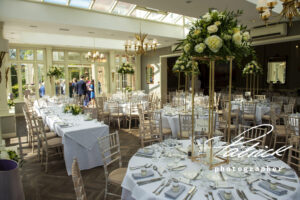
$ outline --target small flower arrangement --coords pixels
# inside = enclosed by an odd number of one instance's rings
[[[66,105],[65,105],[64,109],[64,113],[72,113],[74,115],[83,114],[83,111],[81,107],[77,105],[73,104],[68,104]]]
[[[123,63],[121,67],[120,69],[119,67],[118,73],[123,74],[134,74],[134,70],[132,66],[128,63],[126,64],[127,63]]]
[[[15,106],[15,102],[11,99],[10,98],[7,102],[7,103],[10,109],[12,106]]]
[[[47,73],[47,76],[51,77],[55,77],[58,78],[62,77],[63,73],[61,69],[57,67],[53,66],[51,67],[50,68]]]
[[[188,34],[187,37],[178,44],[177,48],[182,48],[184,53],[188,56],[197,57],[206,57],[212,59],[217,57],[225,62],[228,56],[233,56],[237,64],[241,65],[241,61],[246,57],[251,57],[255,56],[255,52],[251,46],[251,40],[250,35],[248,31],[246,31],[246,26],[240,25],[239,26],[237,18],[242,14],[242,11],[232,12],[226,11],[220,12],[216,10],[211,10],[201,17],[196,21],[195,21]]]
[[[248,63],[243,70],[242,74],[245,75],[251,74],[255,75],[258,74],[262,74],[263,72],[262,68],[260,67],[256,61],[252,61]]]
[[[17,152],[17,146],[13,146],[15,147],[4,147],[4,149],[0,149],[0,159],[4,159],[13,160],[19,163],[21,160],[21,159],[18,153],[17,154],[18,150]]]
[[[132,88],[128,86],[124,89],[128,92],[132,92]]]
[[[182,72],[189,73],[193,71],[193,67],[194,69],[194,74],[199,74],[200,72],[198,67],[198,63],[196,61],[192,61],[186,54],[182,54],[177,60],[175,64],[172,69],[173,72]]]

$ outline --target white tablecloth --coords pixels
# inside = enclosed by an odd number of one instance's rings
[[[104,136],[109,134],[109,127],[106,125],[96,121],[96,120],[89,121],[85,121],[85,116],[81,115],[75,116],[71,114],[66,114],[61,111],[63,110],[62,106],[57,106],[43,108],[39,108],[37,103],[35,102],[34,108],[39,115],[43,118],[44,122],[48,125],[51,130],[55,132],[62,137],[64,148],[64,157],[67,171],[68,175],[71,175],[71,170],[73,158],[77,158],[79,165],[81,170],[89,169],[94,167],[103,165],[97,140],[97,138]],[[58,122],[62,121],[71,125],[70,127],[61,127]]]
[[[221,189],[211,190],[208,185],[214,182],[208,178],[207,174],[210,174],[219,185],[220,186],[234,187],[235,189],[231,189],[232,194],[236,200],[240,199],[236,192],[235,188],[241,189],[244,191],[249,200],[265,200],[262,197],[254,194],[250,191],[244,179],[234,178],[223,172],[223,175],[226,181],[222,183],[221,178],[218,172],[208,170],[206,165],[196,162],[191,162],[191,160],[186,158],[184,161],[179,162],[188,166],[182,171],[169,171],[162,173],[166,180],[169,178],[179,178],[183,176],[182,174],[187,172],[203,170],[200,176],[199,180],[191,180],[191,184],[197,186],[197,191],[192,199],[198,200],[202,200],[206,199],[205,194],[212,192],[215,200],[219,200],[218,193]],[[156,182],[140,186],[138,186],[136,182],[141,180],[136,180],[132,178],[132,173],[141,171],[139,170],[130,170],[129,167],[142,165],[149,163],[155,165],[160,169],[166,169],[169,162],[171,164],[173,158],[159,157],[156,161],[155,159],[133,156],[129,161],[127,173],[122,183],[122,200],[148,200],[171,199],[165,196],[164,192],[168,190],[171,186],[164,190],[159,196],[152,193],[161,183],[161,181]],[[273,179],[266,173],[264,176],[259,174],[254,174],[254,172],[250,172],[250,178],[258,179],[259,178],[265,178],[285,184],[296,188],[296,191],[288,191],[287,195],[279,196],[274,196],[274,194],[267,191],[258,186],[258,181],[253,183],[253,187],[262,191],[271,196],[275,197],[279,200],[299,200],[300,194],[300,186],[298,178],[296,177],[297,183],[293,183],[285,180],[280,181]],[[272,161],[266,162],[262,162],[263,166],[278,167],[290,167],[282,161],[273,158]],[[183,199],[191,188],[192,186],[179,182],[180,185],[184,185],[187,189],[176,199]],[[158,173],[154,171],[154,177],[141,179],[144,180],[147,180],[159,177]],[[191,141],[182,141],[185,148]],[[152,149],[158,149],[160,145],[155,145]],[[256,165],[251,165],[252,167],[256,167]],[[226,165],[222,166],[226,168]]]
[[[129,114],[130,110],[130,103],[128,102],[124,103],[119,103],[119,107],[120,113],[127,114]],[[104,102],[104,106],[103,110],[106,112],[109,112],[109,104],[112,102]],[[144,108],[146,108],[148,104],[148,102],[146,101],[142,101],[138,103],[136,103],[136,105],[138,104],[142,104]]]

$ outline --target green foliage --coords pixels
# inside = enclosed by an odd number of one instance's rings
[[[189,57],[185,54],[183,54],[177,59],[175,65],[173,67],[172,71],[176,73],[177,72],[192,73],[190,72],[194,71],[194,74],[199,74],[200,72],[198,67],[198,63],[195,61],[191,60],[191,57]]]
[[[228,56],[233,56],[236,63],[241,67],[243,59],[250,57],[251,60],[255,60],[255,52],[251,46],[251,40],[250,35],[248,31],[246,31],[246,26],[240,25],[239,26],[237,18],[242,15],[242,11],[239,10],[235,12],[231,11],[227,11],[219,12],[216,10],[209,10],[209,12],[204,15],[194,23],[189,32],[186,38],[178,44],[177,49],[182,48],[184,52],[184,57],[207,57],[211,59],[219,58],[223,61],[226,61]]]
[[[12,106],[15,106],[15,104],[13,100],[11,99],[10,98],[7,102],[10,109]]]
[[[246,75],[251,74],[255,75],[264,73],[263,72],[263,70],[256,61],[252,61],[248,63],[243,70],[242,74],[245,76]]]
[[[68,104],[70,105],[66,105],[64,108],[64,113],[72,113],[74,115],[83,114],[83,110],[80,106],[73,104]]]
[[[125,74],[134,74],[134,69],[131,67],[133,66],[128,63],[126,64],[127,63],[123,63],[121,67],[120,69],[119,67],[118,73]]]
[[[54,66],[50,68],[47,73],[47,76],[52,77],[54,77],[59,78],[63,76],[63,72],[62,71],[59,67]]]
[[[19,95],[18,87],[19,89],[18,84],[15,85],[13,85],[12,88],[12,92],[14,96],[14,98],[17,98]],[[23,92],[25,90],[26,88],[26,87],[24,84],[22,87]]]

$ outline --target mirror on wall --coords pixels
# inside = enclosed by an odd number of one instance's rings
[[[150,65],[147,65],[146,70],[146,80],[147,84],[154,84],[154,66]]]
[[[285,84],[286,76],[286,58],[276,57],[274,58],[270,58],[268,62],[268,67],[267,82],[270,83],[277,84],[275,83]]]

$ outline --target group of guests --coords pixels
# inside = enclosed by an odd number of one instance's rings
[[[86,78],[82,75],[79,81],[78,82],[76,78],[74,78],[72,83],[70,86],[70,96],[74,96],[74,94],[77,94],[79,97],[81,102],[84,106],[88,106],[90,105],[94,107],[95,105],[95,89],[94,80],[89,80],[89,78],[87,76]]]

